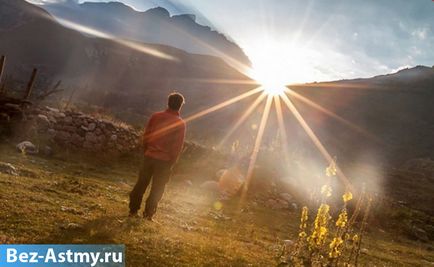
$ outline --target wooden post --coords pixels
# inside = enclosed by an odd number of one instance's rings
[[[4,70],[6,57],[3,54],[0,59],[0,81],[1,83],[2,75]]]
[[[4,76],[3,82],[0,89],[0,94],[5,95],[7,94],[7,87],[6,87],[10,77],[9,75],[5,75],[5,78]]]
[[[4,72],[5,63],[5,59],[6,59],[4,55],[2,55],[0,59],[0,85],[1,85],[3,70]],[[0,93],[3,91],[3,86],[2,89],[1,88]]]
[[[25,97],[26,98],[23,98],[27,100],[30,97],[35,80],[37,73],[37,68],[34,68],[32,72],[32,74],[27,86]]]

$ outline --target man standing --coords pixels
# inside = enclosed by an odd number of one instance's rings
[[[140,208],[144,193],[152,179],[152,184],[150,194],[146,201],[146,206],[144,212],[144,218],[151,220],[163,195],[166,183],[169,181],[172,167],[176,162],[182,149],[185,137],[186,125],[184,121],[180,118],[180,111],[184,103],[184,97],[178,93],[173,93],[168,96],[168,107],[165,111],[154,113],[149,120],[143,136],[144,154],[144,160],[141,167],[138,180],[130,194],[130,201],[129,206],[130,212],[130,216],[137,216],[137,213]]]

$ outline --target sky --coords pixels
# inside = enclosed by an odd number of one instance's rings
[[[252,60],[254,68],[261,73],[268,73],[288,82],[301,82],[346,79],[372,76],[394,72],[403,68],[419,65],[434,66],[434,1],[428,0],[366,0],[360,1],[348,0],[212,0],[120,0],[138,10],[144,10],[157,6],[165,7],[173,15],[183,13],[192,13],[196,15],[199,23],[211,26],[226,35],[240,46]]]

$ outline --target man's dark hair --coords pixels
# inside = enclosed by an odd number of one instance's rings
[[[168,107],[173,110],[178,111],[179,111],[181,107],[185,102],[185,100],[182,94],[175,92],[173,93],[171,93],[168,97]]]

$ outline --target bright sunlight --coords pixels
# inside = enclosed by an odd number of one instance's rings
[[[250,72],[250,76],[263,85],[265,93],[272,95],[281,95],[284,91],[287,85],[293,83],[305,82],[311,80],[312,76],[315,72],[311,60],[313,55],[312,52],[307,49],[288,44],[286,44],[275,42],[268,42],[268,43],[247,48],[249,56],[253,64],[253,68]]]

